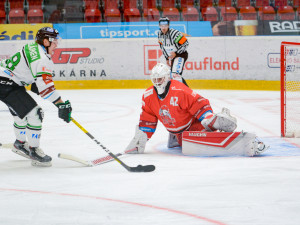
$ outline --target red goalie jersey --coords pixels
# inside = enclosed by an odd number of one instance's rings
[[[164,99],[161,99],[155,90],[153,86],[147,89],[143,95],[142,100],[142,112],[140,116],[139,128],[147,134],[148,138],[151,138],[156,129],[158,119],[163,125],[164,125],[169,132],[176,133],[180,133],[186,130],[196,130],[200,131],[205,129],[200,122],[204,118],[206,113],[212,113],[212,109],[208,100],[204,98],[189,88],[184,84],[175,80],[171,80],[167,87],[168,91]]]

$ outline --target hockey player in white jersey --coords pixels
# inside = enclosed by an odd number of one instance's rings
[[[51,55],[58,44],[59,36],[58,31],[50,27],[44,27],[39,30],[36,35],[36,41],[28,44],[24,45],[22,49],[7,59],[0,62],[0,101],[4,102],[8,107],[14,119],[14,128],[16,139],[12,151],[20,155],[32,160],[32,165],[37,166],[51,166],[52,158],[44,153],[40,147],[40,139],[44,114],[42,108],[38,106],[36,102],[27,92],[24,86],[32,84],[32,90],[43,98],[48,100],[58,107],[58,116],[66,122],[70,122],[72,109],[69,101],[63,101],[59,93],[55,88],[52,78],[52,74],[54,65],[51,59]]]

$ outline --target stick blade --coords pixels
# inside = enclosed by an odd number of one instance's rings
[[[61,153],[59,153],[58,156],[58,158],[60,158],[73,161],[80,163],[86,166],[93,166],[93,165],[86,161],[76,157],[75,156]]]
[[[155,166],[153,165],[149,165],[141,166],[143,165],[139,165],[136,167],[129,167],[129,171],[132,172],[151,172],[155,170]]]

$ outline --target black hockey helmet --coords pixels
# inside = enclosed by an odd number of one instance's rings
[[[39,44],[43,45],[43,41],[44,39],[48,39],[50,42],[54,41],[54,40],[59,38],[59,33],[56,29],[49,27],[44,27],[40,29],[39,29],[36,35],[36,42]]]
[[[159,25],[169,25],[170,23],[170,21],[168,17],[161,17],[158,22],[159,22]]]

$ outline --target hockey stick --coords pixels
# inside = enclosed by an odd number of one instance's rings
[[[13,146],[13,144],[12,143],[6,144],[1,144],[0,142],[0,148],[12,148]]]
[[[78,127],[89,137],[107,153],[115,160],[118,162],[126,169],[130,172],[151,172],[155,170],[155,166],[153,165],[144,165],[146,166],[139,165],[135,167],[131,167],[127,165],[123,162],[115,155],[108,149],[104,146],[98,141],[86,130],[73,118],[71,116],[71,121]]]
[[[114,160],[114,158],[109,155],[104,157],[99,158],[92,160],[86,160],[88,161],[79,158],[72,155],[60,153],[58,156],[60,158],[69,160],[77,162],[83,164],[83,165],[92,167],[93,166],[97,166]],[[114,154],[118,157],[126,154],[137,150],[137,148],[132,148],[134,149],[127,150],[121,153]]]

